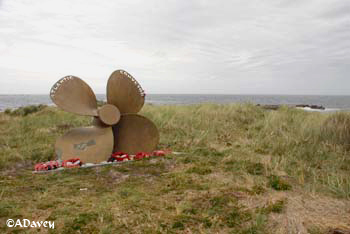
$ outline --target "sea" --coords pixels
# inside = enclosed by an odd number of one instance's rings
[[[321,95],[323,96],[313,95],[225,95],[203,94],[147,94],[146,99],[146,103],[150,103],[156,105],[187,105],[203,103],[216,103],[220,104],[231,103],[249,103],[265,105],[295,105],[300,104],[324,106],[326,109],[322,111],[350,111],[350,95],[346,96],[329,96]],[[21,95],[8,95],[0,94],[0,111],[3,111],[8,108],[17,108],[22,106],[42,104],[50,105],[54,105],[49,96],[40,94],[36,95],[29,95],[25,94]],[[97,94],[97,100],[106,100],[105,94]],[[311,109],[306,108],[304,109],[312,111]],[[316,112],[321,110],[312,110]]]

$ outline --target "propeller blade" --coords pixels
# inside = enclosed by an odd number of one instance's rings
[[[98,115],[97,110],[97,102],[96,97],[94,93],[88,84],[87,84],[81,79],[77,77],[73,76],[66,76],[55,83],[51,89],[50,96],[53,102],[59,107],[66,111],[82,115],[96,116]]]
[[[125,71],[121,70],[118,70],[113,72],[109,78],[107,85],[107,103],[115,105],[119,109],[121,114],[126,113],[138,113],[144,105],[145,95],[143,90],[136,80],[129,74]]]
[[[74,158],[80,158],[81,161],[85,163],[99,163],[103,161],[107,161],[112,153],[114,144],[112,127],[103,127],[94,126],[90,127],[75,128],[68,132],[64,135],[57,139],[55,146],[56,156],[61,160],[66,160]]]
[[[159,134],[158,130],[152,121],[143,116],[135,114],[126,114],[122,115],[120,120],[117,124],[113,126],[114,140],[114,152],[119,151],[126,152],[130,154],[135,154],[139,152],[151,152],[156,149],[156,147],[159,141]]]

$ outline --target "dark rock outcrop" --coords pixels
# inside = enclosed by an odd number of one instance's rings
[[[325,107],[317,105],[300,104],[296,105],[291,107],[309,108],[312,109],[325,110]],[[275,105],[271,104],[269,105],[265,105],[257,104],[257,106],[259,106],[263,108],[263,109],[272,110],[276,110],[280,108],[282,106],[280,105]]]
[[[303,104],[299,104],[297,105],[296,106],[296,107],[300,107],[304,108],[307,107],[312,109],[316,109],[325,110],[325,107],[317,105],[311,105]]]

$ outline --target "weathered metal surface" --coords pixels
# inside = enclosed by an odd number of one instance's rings
[[[107,102],[114,105],[118,107],[119,110],[122,114],[127,113],[138,113],[141,109],[143,107],[145,98],[145,94],[143,90],[139,84],[130,74],[125,71],[121,70],[117,70],[112,73],[108,81],[107,86]]]
[[[81,128],[77,128],[70,131],[63,136],[57,139],[55,147],[58,158],[64,160],[74,158],[78,158],[85,163],[96,163],[107,160],[113,151],[122,151],[131,154],[135,154],[139,152],[152,152],[156,147],[159,140],[159,133],[154,123],[145,117],[136,114],[144,105],[145,94],[138,82],[129,74],[122,70],[117,70],[111,74],[107,86],[107,103],[98,109],[96,97],[92,90],[84,81],[77,77],[71,76],[64,77],[53,86],[50,92],[50,96],[54,103],[61,108],[66,111],[84,115],[95,116],[91,127]]]
[[[97,102],[96,97],[90,86],[85,83],[84,81],[77,77],[73,76],[66,76],[54,84],[50,92],[50,96],[53,102],[59,107],[66,111],[82,115],[86,115],[97,116]]]
[[[156,149],[156,147],[159,141],[159,134],[157,129],[153,122],[143,116],[136,114],[126,114],[122,115],[120,120],[117,124],[113,126],[114,140],[114,151],[119,151],[126,152],[130,154],[135,154],[139,152],[151,152]]]
[[[62,160],[66,160],[74,158],[79,158],[83,162],[97,163],[108,160],[113,150],[113,132],[111,127],[102,127],[92,126],[94,127],[76,128],[71,130],[64,135],[57,139],[55,147],[57,157]]]
[[[119,109],[115,106],[110,104],[106,104],[99,108],[98,111],[98,115],[101,121],[104,123],[108,125],[112,125],[116,124],[119,120],[120,118],[120,114]]]

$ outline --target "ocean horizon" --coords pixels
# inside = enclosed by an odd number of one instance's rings
[[[300,104],[324,106],[327,110],[350,110],[350,95],[298,95],[252,94],[249,95],[245,94],[240,95],[236,94],[232,95],[228,94],[146,94],[146,103],[157,105],[184,105],[204,103],[216,103],[220,104],[231,103],[249,103],[265,105],[295,105]],[[43,104],[48,105],[53,105],[53,104],[48,94],[0,94],[0,111],[3,111],[8,108],[17,108],[22,106]],[[98,100],[106,100],[105,94],[97,94],[96,96]]]

